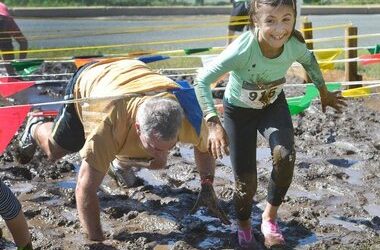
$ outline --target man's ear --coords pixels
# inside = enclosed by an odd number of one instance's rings
[[[252,23],[255,25],[253,26],[257,26],[258,20],[256,16],[257,15],[252,14],[250,17],[252,21]]]
[[[141,134],[140,124],[137,122],[135,122],[135,128],[138,135],[140,136]]]

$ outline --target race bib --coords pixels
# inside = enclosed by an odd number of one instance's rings
[[[246,81],[243,82],[240,99],[243,102],[247,105],[255,109],[261,109],[267,106],[275,101],[282,90],[285,82],[285,78],[283,78],[273,82],[264,84],[260,84],[250,83]]]

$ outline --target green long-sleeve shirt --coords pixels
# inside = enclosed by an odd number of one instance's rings
[[[287,71],[295,61],[301,63],[306,70],[317,87],[324,85],[323,77],[318,64],[313,54],[307,49],[306,44],[300,41],[293,36],[284,44],[284,48],[282,52],[278,57],[271,59],[265,57],[260,49],[257,37],[260,30],[256,28],[254,32],[250,31],[245,32],[226,48],[222,53],[206,66],[200,69],[195,80],[195,88],[197,97],[206,119],[218,115],[214,106],[210,86],[210,84],[214,82],[225,73],[230,72],[229,82],[226,87],[224,97],[230,104],[241,107],[260,109],[271,103],[273,103],[281,92],[285,81],[285,76]]]

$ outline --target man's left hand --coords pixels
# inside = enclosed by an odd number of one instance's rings
[[[223,224],[231,224],[231,223],[226,215],[220,206],[219,206],[217,197],[213,188],[212,184],[208,184],[202,184],[201,189],[196,202],[194,206],[191,211],[191,213],[195,213],[198,208],[202,206],[203,206],[207,207],[212,214],[217,217],[221,220]]]

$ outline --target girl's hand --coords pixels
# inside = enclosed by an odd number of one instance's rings
[[[339,112],[342,112],[342,108],[348,105],[346,103],[343,99],[345,99],[341,96],[339,91],[334,92],[330,92],[326,89],[325,89],[321,91],[320,90],[320,94],[322,109],[323,113],[327,112],[326,111],[326,107],[329,106],[333,108]]]
[[[216,116],[209,119],[208,118],[207,125],[209,130],[208,145],[208,150],[211,155],[216,159],[220,159],[225,155],[229,155],[229,153],[228,144],[229,144],[227,135],[218,117]]]

